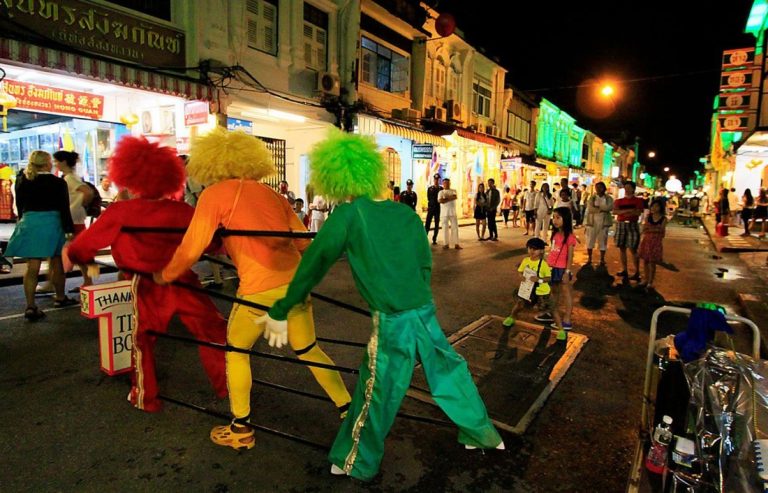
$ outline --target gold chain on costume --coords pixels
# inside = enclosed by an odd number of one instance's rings
[[[133,350],[132,355],[134,359],[133,363],[136,376],[136,386],[137,390],[135,406],[139,409],[144,410],[144,378],[142,360],[142,355],[140,347],[137,342],[138,334],[138,319],[139,315],[138,304],[138,287],[140,276],[135,273],[131,280],[131,290],[133,314],[131,321],[132,328]]]
[[[375,384],[378,343],[379,324],[380,312],[373,312],[372,316],[373,324],[373,334],[367,348],[369,360],[368,367],[370,375],[366,382],[365,396],[365,400],[360,412],[353,426],[352,435],[353,444],[344,464],[344,470],[348,475],[353,467],[358,451],[361,432],[367,418],[371,402],[374,384]]]

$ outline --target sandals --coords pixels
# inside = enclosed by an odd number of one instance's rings
[[[254,429],[249,427],[247,432],[239,432],[232,429],[232,424],[214,427],[210,433],[210,438],[215,444],[230,447],[239,450],[249,450],[255,446]]]
[[[75,299],[67,297],[63,297],[65,298],[58,300],[54,300],[54,305],[53,303],[54,308],[60,308],[72,306],[80,304],[79,303],[79,301]]]
[[[2,265],[0,265],[0,274],[10,274],[12,271],[12,267],[4,264]]]
[[[35,322],[45,317],[47,315],[37,307],[27,307],[24,313],[24,318],[31,322]]]

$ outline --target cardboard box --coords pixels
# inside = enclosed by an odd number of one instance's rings
[[[132,371],[133,367],[132,355],[133,303],[131,288],[132,281],[127,280],[82,287],[80,291],[81,301],[81,314],[87,318],[98,319],[99,329],[99,341],[100,369],[111,376]]]

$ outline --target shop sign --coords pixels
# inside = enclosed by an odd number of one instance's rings
[[[744,88],[749,88],[753,86],[753,81],[756,80],[755,75],[757,71],[755,70],[734,70],[721,73],[721,82],[720,86],[721,90],[730,90]]]
[[[522,165],[522,157],[514,157],[512,158],[502,158],[500,161],[502,169],[514,169]]]
[[[543,171],[537,171],[532,173],[532,180],[536,181],[538,183],[547,182],[549,178],[549,176],[547,172]]]
[[[227,129],[230,131],[241,130],[245,132],[246,134],[253,135],[253,121],[244,120],[233,118],[227,118]]]
[[[28,83],[5,79],[5,90],[17,99],[16,108],[82,117],[98,120],[102,118],[103,113],[104,97],[99,95],[37,84]]]
[[[741,91],[739,92],[733,92],[721,93],[719,96],[719,104],[718,109],[721,111],[730,110],[753,109],[757,109],[757,91]]]
[[[727,50],[723,51],[722,66],[725,69],[730,69],[749,66],[753,66],[755,59],[755,47]]]
[[[735,132],[740,132],[749,131],[755,127],[755,113],[740,113],[736,114],[721,114],[717,116],[720,123],[722,131]]]
[[[433,144],[413,144],[412,149],[412,159],[432,159],[434,148]]]
[[[0,31],[29,35],[30,32],[64,45],[114,58],[157,67],[185,67],[185,36],[183,32],[142,18],[137,18],[113,9],[79,0],[55,0],[34,2],[27,1],[0,1]]]
[[[206,101],[190,101],[185,103],[184,108],[184,122],[185,126],[190,126],[200,124],[205,124],[208,122],[209,108],[209,103]]]

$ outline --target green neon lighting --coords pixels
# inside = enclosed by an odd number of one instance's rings
[[[750,33],[757,37],[761,36],[761,32],[765,29],[766,18],[768,17],[768,0],[754,0],[747,22],[745,33]]]

